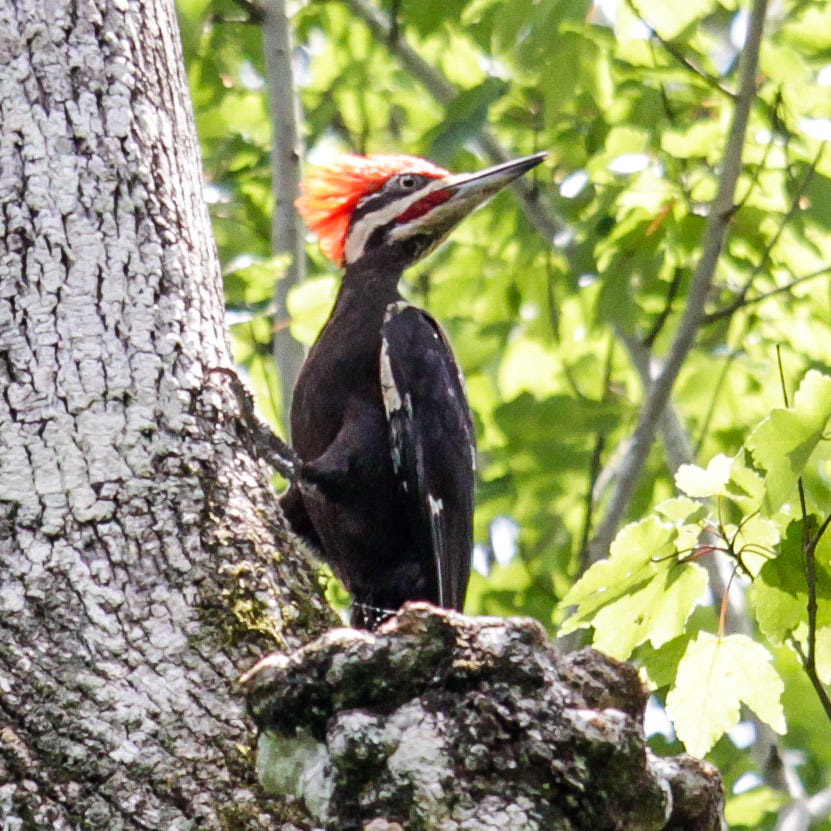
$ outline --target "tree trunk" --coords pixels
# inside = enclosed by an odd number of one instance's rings
[[[283,807],[256,796],[248,750],[250,731],[232,682],[267,648],[294,646],[331,622],[310,568],[287,540],[264,470],[254,461],[233,414],[234,400],[212,367],[229,366],[220,274],[201,186],[200,163],[171,0],[78,0],[64,3],[12,0],[0,5],[0,684],[0,825],[5,829],[239,829],[277,827]]]

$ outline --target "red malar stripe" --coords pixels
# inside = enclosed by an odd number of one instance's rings
[[[405,223],[420,217],[426,214],[436,206],[448,200],[452,196],[452,191],[448,190],[439,190],[431,193],[413,204],[403,213],[398,216],[396,220],[397,223]]]

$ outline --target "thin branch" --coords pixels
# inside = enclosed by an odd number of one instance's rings
[[[771,131],[770,139],[766,142],[761,160],[754,167],[744,195],[740,198],[736,199],[736,211],[741,210],[749,200],[755,189],[759,186],[761,174],[767,171],[767,164],[770,153],[775,144],[776,138],[774,131]],[[777,102],[779,99],[780,91],[777,94]],[[774,103],[773,108],[779,105]]]
[[[679,290],[684,271],[680,268],[675,268],[672,280],[668,288],[664,307],[656,319],[654,324],[650,331],[643,340],[644,346],[651,349],[672,311],[673,304]]]
[[[718,192],[708,214],[702,255],[693,277],[685,311],[663,368],[649,389],[625,459],[616,481],[616,487],[599,528],[589,549],[593,561],[605,556],[623,518],[654,439],[661,415],[664,410],[674,383],[702,324],[704,307],[712,285],[715,271],[733,212],[733,200],[741,166],[742,154],[751,106],[756,96],[756,71],[763,31],[767,0],[754,0],[748,37],[741,61],[741,76],[732,123],[724,156]]]
[[[827,517],[815,535],[811,538],[810,533],[804,487],[801,476],[797,481],[803,527],[802,532],[802,547],[805,558],[806,580],[808,592],[808,651],[806,655],[797,639],[792,635],[789,640],[800,658],[803,668],[812,684],[830,722],[831,720],[831,699],[816,671],[815,653],[817,614],[815,556],[815,549],[831,521],[831,516]],[[777,358],[779,375],[785,407],[790,407],[789,397],[780,349],[777,345]]]
[[[287,253],[291,258],[284,278],[277,281],[274,294],[276,321],[287,316],[286,301],[289,290],[306,278],[303,226],[294,206],[299,190],[302,145],[299,129],[299,103],[294,79],[290,25],[284,0],[268,0],[264,8],[263,32],[269,91],[269,108],[273,134],[272,161],[272,175],[275,204],[272,222],[271,237],[273,254]],[[273,355],[280,372],[282,407],[285,414],[304,356],[303,347],[291,336],[290,331],[276,328],[274,332]]]
[[[632,0],[626,0],[626,5],[648,31],[651,37],[655,39],[667,53],[686,69],[702,80],[710,87],[731,99],[735,98],[734,92],[722,84],[719,78],[706,72],[685,56],[677,46],[660,35],[648,22],[637,8]]]
[[[584,517],[579,550],[581,561],[585,560],[585,552],[590,541],[593,521],[593,512],[595,503],[594,494],[597,481],[602,469],[601,463],[606,441],[606,434],[598,433],[595,437],[595,443],[593,448],[589,466],[588,485],[584,500]],[[614,339],[610,336],[607,350],[604,370],[603,391],[604,400],[608,396],[613,373],[614,353]]]
[[[803,662],[805,670],[810,677],[816,674],[815,667],[815,654],[817,603],[816,598],[816,577],[814,548],[811,544],[809,518],[806,501],[805,491],[802,477],[797,477],[797,485],[802,523],[802,549],[805,560],[806,581],[808,593],[807,611],[808,617],[808,652]],[[785,406],[790,408],[790,404],[780,345],[777,345],[776,350],[779,377]]]
[[[709,431],[711,423],[715,415],[717,402],[720,395],[725,389],[725,384],[729,370],[733,362],[739,354],[737,349],[731,349],[726,359],[713,388],[713,392],[704,417],[702,421],[697,440],[695,444],[695,457],[697,458]]]
[[[740,308],[745,308],[763,301],[779,294],[786,293],[799,284],[828,274],[831,270],[831,263],[817,270],[801,276],[784,285],[748,299],[738,301],[725,308],[709,314],[705,316],[703,325],[709,325],[733,314]]]
[[[376,7],[368,0],[344,0],[350,10],[368,26],[377,40],[386,44],[409,74],[418,80],[439,104],[446,106],[457,97],[458,90],[442,73],[424,60],[406,41],[400,34],[395,35],[395,29],[388,15]],[[550,212],[541,202],[533,181],[520,178],[511,185],[521,200],[524,213],[536,230],[550,243],[565,227],[564,221]],[[509,160],[513,156],[486,127],[475,141],[483,153],[495,163]]]
[[[829,514],[820,526],[810,543],[811,548],[815,550],[825,533],[831,525],[831,514]]]
[[[747,295],[753,283],[768,263],[773,250],[791,219],[799,208],[799,203],[821,160],[827,143],[823,143],[798,186],[788,211],[783,217],[773,237],[766,246],[760,262],[756,265],[733,303],[723,309],[706,315],[704,319],[705,325],[732,315],[737,310],[752,302],[757,302],[762,297],[747,300]],[[764,297],[785,290],[787,286],[763,296]],[[796,285],[795,282],[788,285]]]
[[[811,683],[822,705],[828,720],[831,721],[831,699],[821,680],[818,676],[815,667],[808,666],[808,657],[804,652],[800,643],[795,637],[791,636],[790,642],[800,659]]]

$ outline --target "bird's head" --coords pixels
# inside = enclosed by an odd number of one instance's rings
[[[301,195],[295,204],[309,228],[318,235],[323,252],[338,265],[348,267],[365,259],[379,256],[401,268],[412,264],[440,244],[460,221],[506,185],[540,163],[547,156],[544,152],[497,165],[478,172],[455,175],[423,159],[403,155],[341,156],[329,164],[312,169],[301,185]]]

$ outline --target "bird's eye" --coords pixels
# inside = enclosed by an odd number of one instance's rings
[[[408,190],[412,189],[416,186],[417,182],[416,177],[412,175],[404,175],[399,179],[399,183],[401,187]]]

